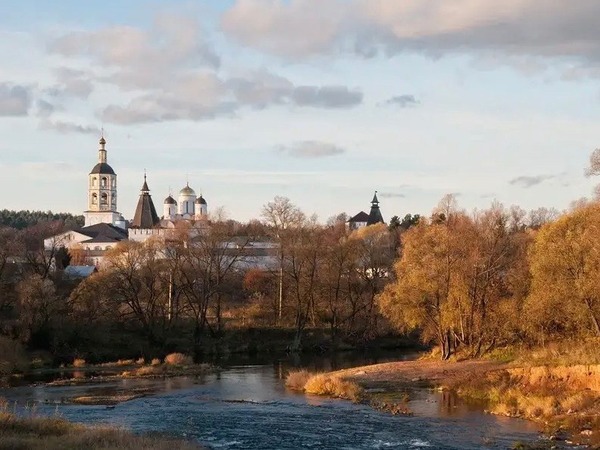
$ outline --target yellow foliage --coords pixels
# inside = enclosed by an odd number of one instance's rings
[[[564,215],[556,221],[543,226],[537,234],[529,256],[532,279],[531,292],[525,306],[526,322],[530,324],[531,331],[541,336],[552,335],[562,336],[566,334],[577,335],[594,334],[600,337],[600,253],[597,246],[600,241],[600,204],[592,203]]]
[[[192,365],[193,361],[191,357],[180,353],[171,353],[166,356],[164,362],[169,365],[176,365],[181,366],[188,365]]]
[[[362,389],[355,383],[341,379],[341,378],[325,374],[318,374],[309,378],[304,387],[305,392],[309,394],[329,396],[350,400],[354,402],[360,401],[364,393]]]
[[[306,370],[300,370],[298,371],[292,371],[287,375],[285,385],[290,389],[299,391],[303,391],[307,381],[312,376],[311,373]]]

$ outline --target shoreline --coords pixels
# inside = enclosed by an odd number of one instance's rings
[[[536,366],[487,360],[444,361],[429,359],[419,359],[354,367],[325,373],[325,376],[353,383],[362,388],[371,406],[396,414],[411,415],[406,389],[427,387],[455,392],[463,401],[485,405],[485,413],[529,420],[539,424],[550,440],[561,440],[600,449],[600,365],[578,365],[562,366],[542,365]],[[518,402],[522,399],[531,399],[532,407],[528,408]],[[537,400],[542,402],[540,407],[532,403]],[[578,404],[571,399],[583,399]]]

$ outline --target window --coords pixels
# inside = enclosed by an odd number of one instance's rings
[[[95,205],[98,203],[98,198],[96,193],[94,193],[92,195],[91,202],[94,206]]]
[[[96,177],[92,177],[91,183],[93,188],[94,187],[96,186]]]
[[[107,186],[107,179],[106,177],[102,177],[101,180],[101,186],[102,188],[106,188]]]
[[[108,194],[106,193],[102,193],[101,196],[101,205],[107,205],[108,203]]]

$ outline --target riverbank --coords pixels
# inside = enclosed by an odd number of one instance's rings
[[[122,429],[103,426],[97,426],[91,427],[69,422],[61,418],[51,418],[35,417],[21,418],[6,412],[0,412],[0,450],[18,449],[39,450],[77,450],[81,449],[96,450],[106,449],[117,450],[202,450],[202,446],[186,441],[157,435],[147,436],[139,436]]]
[[[542,425],[546,433],[555,438],[569,434],[574,442],[600,447],[600,364],[550,365],[531,366],[514,362],[502,362],[487,360],[444,361],[429,359],[395,362],[358,367],[329,373],[325,376],[357,384],[366,393],[370,403],[388,410],[410,413],[410,400],[406,394],[408,387],[429,387],[453,391],[466,401],[480,403],[490,413],[533,420]]]

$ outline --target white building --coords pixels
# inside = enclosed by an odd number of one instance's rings
[[[107,162],[107,152],[105,147],[106,142],[103,136],[99,142],[100,146],[98,152],[98,162],[93,168],[89,174],[88,179],[88,208],[84,213],[86,227],[101,223],[105,223],[119,226],[125,229],[125,222],[122,216],[117,210],[117,176],[113,169]]]

